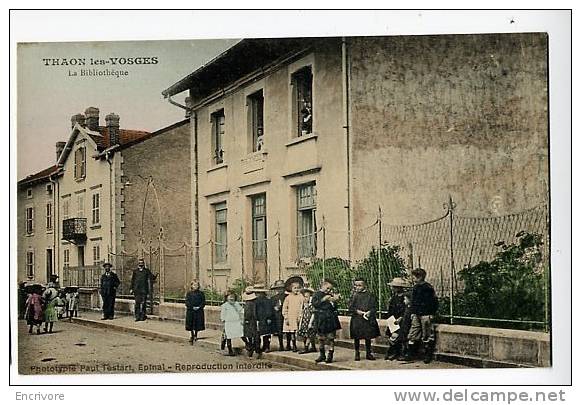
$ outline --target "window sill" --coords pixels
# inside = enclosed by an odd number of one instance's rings
[[[25,233],[25,237],[32,237],[34,236],[34,232],[32,233]]]
[[[51,229],[52,230],[47,230],[46,233],[49,234],[53,234],[53,230]]]
[[[95,225],[91,225],[90,228],[90,229],[95,230],[95,229],[99,229],[101,228],[101,224],[93,224]]]
[[[263,150],[249,152],[246,158],[247,159],[251,159],[257,157],[264,156],[268,155],[268,151],[265,149],[261,149]]]
[[[207,173],[214,172],[212,171],[217,171],[221,169],[229,167],[227,163],[222,163],[213,166],[206,170]]]
[[[318,135],[313,133],[308,135],[293,138],[293,139],[285,144],[286,147],[288,147],[304,142],[312,140],[316,140],[318,136]]]
[[[226,263],[222,264],[223,265],[215,264],[215,265],[213,270],[211,268],[207,268],[207,273],[211,275],[212,271],[215,273],[221,274],[226,273],[231,271],[231,270],[230,266]]]

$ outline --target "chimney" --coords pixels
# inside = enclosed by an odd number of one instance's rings
[[[85,111],[86,122],[87,128],[93,131],[98,131],[99,123],[99,109],[95,107],[88,107]]]
[[[81,126],[84,126],[85,124],[85,117],[84,115],[79,113],[80,114],[76,114],[71,117],[71,130],[77,123]]]
[[[109,134],[109,145],[112,146],[120,143],[120,126],[119,124],[120,116],[114,113],[109,113],[105,118],[106,124]]]
[[[66,145],[66,142],[63,142],[61,141],[56,143],[56,156],[57,162]]]

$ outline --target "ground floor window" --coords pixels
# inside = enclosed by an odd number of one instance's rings
[[[316,191],[314,182],[309,184],[301,185],[296,188],[297,200],[297,251],[299,258],[316,256],[316,251],[317,247],[316,242]]]
[[[27,276],[30,280],[34,278],[34,252],[32,251],[27,251],[26,254],[26,272]]]

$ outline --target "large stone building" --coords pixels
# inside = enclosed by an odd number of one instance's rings
[[[119,208],[123,221],[123,226],[118,236],[120,249],[115,257],[117,272],[122,279],[125,293],[138,257],[144,257],[153,272],[161,275],[164,281],[165,293],[169,296],[182,297],[185,289],[192,277],[191,218],[190,124],[188,120],[183,120],[151,133],[144,137],[121,146],[118,150],[122,158],[121,168],[122,188]],[[160,237],[164,249],[162,263],[159,256]],[[158,254],[149,255],[154,248]]]
[[[165,98],[189,91],[188,109],[192,123],[192,243],[201,246],[193,264],[203,283],[222,289],[240,277],[269,281],[299,272],[302,264],[322,255],[358,259],[367,253],[354,246],[354,232],[376,221],[380,206],[386,223],[418,223],[442,216],[442,205],[451,195],[459,212],[468,215],[498,215],[515,212],[547,202],[548,154],[547,81],[547,38],[544,33],[512,34],[344,38],[245,39],[164,91]],[[326,229],[339,231],[323,238],[316,232],[324,222]]]

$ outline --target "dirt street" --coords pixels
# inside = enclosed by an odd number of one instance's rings
[[[128,373],[182,372],[259,371],[277,371],[288,370],[282,366],[266,361],[244,357],[228,357],[218,352],[201,347],[126,334],[103,330],[65,322],[55,323],[55,332],[51,334],[29,335],[24,321],[19,321],[18,328],[19,337],[18,348],[18,368],[20,374],[75,374]]]

